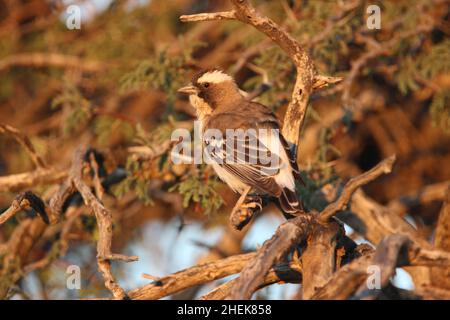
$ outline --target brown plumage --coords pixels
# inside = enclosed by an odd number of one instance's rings
[[[284,213],[289,216],[304,211],[295,191],[295,179],[299,177],[298,167],[287,142],[281,134],[278,119],[268,108],[261,104],[246,100],[232,78],[221,71],[213,69],[201,72],[193,77],[192,84],[178,91],[190,94],[190,100],[197,112],[198,117],[202,122],[204,145],[212,159],[212,165],[219,177],[235,191],[242,193],[247,186],[252,187],[252,193],[277,199],[277,202]],[[229,137],[226,132],[230,130],[246,130],[247,135],[243,137],[238,135]],[[213,129],[221,133],[223,138],[218,139],[207,135]],[[267,155],[273,162],[267,163],[262,161],[262,155]],[[244,146],[243,152],[239,152],[236,147],[239,142]],[[267,137],[259,135],[262,128],[268,133]],[[226,147],[227,143],[234,147],[231,152]],[[257,140],[257,153],[252,145]]]

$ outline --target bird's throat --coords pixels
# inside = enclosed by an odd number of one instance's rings
[[[189,97],[191,105],[195,108],[197,114],[197,118],[201,121],[203,121],[208,117],[210,116],[213,110],[209,104],[205,102],[205,100],[195,95],[192,95]]]

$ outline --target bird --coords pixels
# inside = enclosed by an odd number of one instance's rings
[[[215,68],[200,71],[194,75],[190,84],[179,89],[178,92],[189,96],[189,101],[194,108],[199,122],[203,139],[203,147],[209,149],[210,162],[218,177],[223,181],[234,191],[241,194],[247,190],[249,199],[255,200],[264,197],[272,199],[281,210],[287,219],[291,218],[304,212],[302,203],[297,196],[295,180],[301,180],[299,169],[294,155],[288,143],[280,131],[280,124],[274,113],[265,105],[246,99],[244,92],[240,90],[233,77],[219,69]],[[251,206],[262,208],[262,202],[253,201]],[[221,135],[207,135],[212,131]],[[244,131],[244,135],[235,134]],[[235,133],[230,136],[229,132]],[[239,149],[238,145],[244,148]]]

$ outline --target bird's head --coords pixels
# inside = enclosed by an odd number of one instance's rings
[[[205,70],[198,73],[192,78],[192,82],[188,85],[178,90],[181,93],[188,94],[193,105],[196,109],[206,106],[200,104],[205,104],[212,110],[213,110],[222,106],[226,106],[235,101],[242,98],[240,91],[233,78],[222,71],[217,69],[213,69],[209,70]]]

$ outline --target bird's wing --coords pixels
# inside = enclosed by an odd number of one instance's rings
[[[249,133],[252,129],[256,130],[256,135],[250,136],[245,139],[256,139],[258,141],[257,148],[246,148],[243,155],[249,160],[244,163],[235,160],[240,156],[242,157],[242,152],[231,153],[225,149],[215,155],[219,163],[223,168],[246,184],[260,189],[269,194],[275,196],[279,196],[283,188],[287,188],[291,190],[295,190],[295,178],[299,178],[298,168],[294,154],[291,150],[289,145],[281,134],[278,120],[271,110],[261,104],[254,102],[247,101],[236,105],[232,105],[208,119],[204,129],[217,129],[223,134],[223,141],[214,141],[220,144],[224,148],[226,144],[238,142],[243,139],[232,138],[225,142],[228,138],[226,134],[227,129],[242,129]],[[263,163],[258,159],[254,159],[255,156],[254,149],[257,151],[257,155],[269,153],[272,161]],[[260,134],[261,129],[265,129],[271,134],[273,129],[276,135],[269,134],[262,138]],[[228,158],[234,160],[233,164],[223,160]],[[249,152],[253,149],[253,153]]]
[[[244,183],[271,195],[278,197],[282,189],[275,178],[279,174],[282,167],[286,165],[280,156],[280,140],[270,129],[263,133],[259,130],[247,130],[239,134],[240,133],[218,135],[213,137],[205,134],[204,138],[205,148],[205,156],[219,165]]]
[[[286,153],[289,160],[294,178],[299,181],[304,185],[305,185],[305,183],[300,174],[300,172],[295,154],[295,153],[292,148],[286,140],[283,135],[280,134],[280,141]]]

